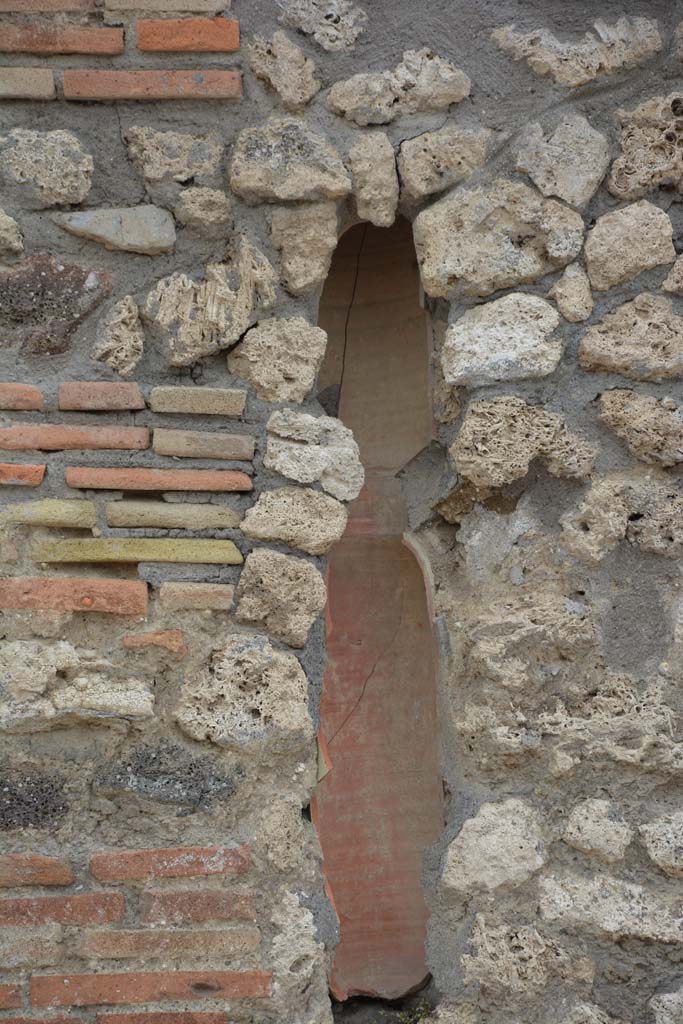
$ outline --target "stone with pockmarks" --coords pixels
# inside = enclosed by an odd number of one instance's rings
[[[663,872],[668,876],[678,878],[683,877],[683,812],[676,811],[672,813],[640,826],[639,833],[650,860]]]
[[[194,230],[199,234],[209,238],[227,238],[231,232],[233,218],[231,201],[224,191],[203,186],[183,188],[174,207],[174,216],[179,223]]]
[[[283,401],[302,402],[313,386],[324,356],[327,342],[327,334],[320,328],[312,326],[301,317],[273,318],[262,320],[246,334],[244,338],[228,355],[228,367],[231,372],[253,386],[259,398],[275,402]]]
[[[258,540],[280,542],[313,555],[326,554],[341,537],[346,526],[347,513],[342,503],[330,496],[308,488],[285,487],[263,492],[258,500],[247,512],[241,524],[241,529],[245,536]]]
[[[316,77],[315,61],[305,55],[302,49],[282,31],[276,31],[270,41],[258,35],[254,35],[249,46],[249,61],[251,69],[258,78],[264,81],[276,92],[285,108],[290,111],[297,111],[305,107],[321,88],[321,83]]]
[[[304,648],[311,625],[326,606],[326,590],[324,578],[312,563],[304,559],[259,547],[247,556],[240,578],[237,594],[236,618],[239,622],[262,629],[275,638],[296,648]]]
[[[287,477],[306,484],[319,482],[325,491],[342,500],[352,500],[358,496],[364,481],[364,470],[360,461],[359,450],[352,433],[339,419],[326,416],[319,417],[293,410],[283,409],[272,414],[267,424],[268,440],[263,465]]]
[[[222,141],[217,133],[210,132],[203,135],[168,131],[158,131],[150,127],[133,126],[125,132],[128,156],[143,178],[147,193],[154,202],[166,206],[173,206],[184,185],[216,187],[220,185],[220,172],[223,149]]]
[[[140,319],[138,306],[132,296],[128,295],[117,301],[98,325],[96,341],[91,351],[91,356],[94,360],[102,362],[121,377],[131,376],[144,353],[144,333]]]
[[[373,132],[362,136],[350,149],[348,162],[352,177],[358,217],[380,227],[388,227],[394,222],[399,195],[399,187],[394,149],[387,135],[382,132]]]
[[[608,169],[610,154],[608,142],[604,135],[594,129],[583,115],[568,113],[552,132],[545,132],[539,123],[534,123],[526,130],[517,149],[517,169],[526,173],[545,196],[555,196],[580,209],[584,208],[597,190]]]
[[[670,397],[658,397],[639,394],[629,389],[614,388],[602,392],[599,399],[600,419],[624,441],[633,455],[647,463],[669,467],[683,462],[683,409]]]
[[[447,124],[442,128],[407,139],[401,143],[398,158],[398,168],[402,192],[406,199],[413,201],[444,191],[466,179],[477,168],[484,164],[491,135],[491,131],[479,125],[469,126]]]
[[[586,331],[579,347],[578,357],[581,367],[586,371],[618,373],[630,379],[656,382],[683,377],[683,317],[674,311],[671,300],[663,295],[642,293],[634,299],[619,306]]]
[[[281,252],[283,281],[290,294],[299,295],[322,287],[329,271],[332,256],[338,240],[337,229],[338,220],[336,204],[332,201],[275,207],[270,214],[271,235],[274,246]]]
[[[601,216],[587,236],[585,246],[586,268],[593,288],[604,291],[634,278],[645,271],[674,261],[676,257],[672,239],[673,227],[668,215],[650,202],[642,201]]]
[[[634,831],[621,815],[617,808],[609,800],[598,798],[590,798],[576,805],[571,810],[563,835],[563,841],[573,848],[607,862],[621,861],[634,836]]]
[[[312,40],[328,52],[346,51],[352,49],[358,36],[363,32],[367,19],[365,11],[351,0],[283,0],[280,4],[282,11],[280,19],[283,23],[306,35],[311,36]]]
[[[8,191],[33,209],[43,209],[53,206],[78,204],[84,200],[90,191],[94,166],[93,158],[83,147],[77,137],[71,132],[60,130],[44,132],[17,128],[0,137],[0,180]]]

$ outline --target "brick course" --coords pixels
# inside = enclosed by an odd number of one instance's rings
[[[12,383],[1,383],[0,388],[0,409],[9,410],[41,410],[43,406],[43,395],[40,389],[31,385]],[[0,50],[3,48],[4,39],[5,27],[0,35]]]
[[[51,70],[38,68],[2,67],[0,71],[0,100],[15,99],[40,100],[52,100],[56,98],[56,91],[53,72]]]
[[[23,486],[34,487],[38,486],[42,483],[46,469],[46,465],[29,464],[31,465],[22,465],[6,463],[0,463],[0,484],[11,486]]]
[[[99,924],[121,920],[125,907],[124,896],[119,893],[90,893],[63,896],[25,897],[13,899],[0,899],[0,925],[25,926],[53,923],[68,925]]]
[[[98,612],[127,615],[146,615],[148,599],[147,585],[143,582],[84,578],[0,577],[0,608],[66,611]]]
[[[129,427],[53,425],[22,424],[22,425],[0,429],[0,449],[9,450],[83,450],[109,449],[144,450],[150,446],[150,433],[147,427]]]
[[[188,18],[180,19],[141,20],[136,23],[137,41],[138,48],[142,51],[157,52],[232,52],[239,49],[239,25],[238,21],[222,18]]]
[[[18,985],[10,983],[8,984],[0,984],[0,1009],[11,1009],[19,1007],[22,1005],[21,993]]]
[[[255,920],[255,910],[254,899],[252,893],[228,892],[221,890],[186,890],[182,891],[145,892],[142,896],[141,909],[141,919],[142,923],[175,924],[199,923],[213,921]]]
[[[68,100],[83,100],[107,102],[133,100],[207,99],[205,100],[238,99],[242,92],[239,72],[226,70],[199,69],[193,70],[144,70],[124,71],[102,70],[66,70],[63,76],[64,97]],[[2,79],[0,75],[0,91],[2,87]]]
[[[59,386],[58,401],[60,410],[107,411],[132,410],[140,410],[145,408],[145,402],[138,385],[130,382],[105,383],[101,382],[79,382],[64,382]]]
[[[270,994],[270,973],[263,971],[160,971],[156,972],[132,972],[125,974],[34,975],[30,982],[30,998],[33,1006],[90,1006],[100,1004],[110,1005],[209,998],[219,999],[263,998]]]
[[[0,37],[0,52],[13,53],[28,53],[41,55],[62,54],[114,55],[123,53],[125,39],[121,28],[61,27],[26,25],[4,25]]]
[[[161,929],[135,930],[87,931],[81,935],[78,944],[78,955],[84,958],[109,959],[140,959],[144,961],[172,958],[190,960],[222,962],[227,958],[253,953],[258,947],[261,936],[255,927],[229,930],[167,930]]]
[[[214,491],[218,492],[249,491],[253,488],[252,481],[244,472],[228,470],[176,470],[82,467],[68,467],[65,474],[66,482],[70,487],[84,489],[105,489],[129,491],[141,490],[146,491]]]
[[[35,853],[20,854],[20,853],[0,855],[0,887],[10,887],[32,885],[61,886],[71,884],[74,880],[74,874],[70,866],[60,859]]]
[[[250,860],[249,851],[244,847],[188,847],[106,852],[95,854],[90,859],[90,873],[100,882],[135,880],[148,878],[181,877],[240,874],[248,870]]]

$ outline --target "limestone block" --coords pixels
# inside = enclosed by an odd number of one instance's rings
[[[278,207],[273,209],[270,216],[271,234],[274,246],[281,252],[283,281],[288,291],[294,295],[300,295],[322,287],[329,271],[332,255],[337,244],[337,213],[336,204],[332,202],[319,202],[290,207]]]
[[[672,241],[673,227],[667,214],[647,201],[641,201],[627,207],[604,215],[598,219],[595,226],[587,235],[585,247],[586,267],[592,287],[600,291],[604,291],[634,278],[645,271],[660,265],[673,262],[677,256]]]
[[[310,37],[326,51],[335,52],[352,49],[358,36],[363,32],[367,16],[364,10],[350,0],[285,0],[281,3],[282,13],[279,19],[285,24]]]
[[[677,878],[683,877],[683,812],[679,811],[646,824],[642,824],[638,830],[649,857],[656,866],[667,875]]]
[[[617,373],[632,379],[659,382],[671,379],[679,379],[683,374],[683,318],[674,312],[671,300],[664,296],[642,293],[633,300],[619,306],[586,331],[579,346],[578,357],[580,366],[587,371]]]
[[[3,210],[0,208],[0,256],[13,255],[17,255],[24,251],[24,247],[23,238],[17,222]]]
[[[81,211],[74,213],[55,215],[55,221],[70,233],[101,244],[108,249],[156,255],[174,250],[176,237],[174,219],[167,211],[152,205],[145,205],[135,207]]]
[[[319,939],[316,922],[311,910],[302,905],[302,898],[293,892],[285,891],[283,898],[272,914],[270,920],[275,930],[275,936],[272,942],[269,960],[273,975],[272,994],[274,1005],[281,1007],[279,1019],[290,1021],[298,1019],[306,1024],[333,1024],[328,987],[329,964],[324,944]]]
[[[626,444],[631,452],[644,462],[664,466],[672,466],[683,462],[683,409],[670,398],[658,398],[639,394],[628,389],[613,389],[602,392],[599,399],[600,417]]]
[[[530,188],[521,183],[500,179],[487,186],[458,188],[420,213],[414,221],[414,239],[424,287],[429,295],[453,299],[463,295],[486,296],[499,289],[530,282],[573,261],[580,251],[583,240],[583,221],[579,214],[555,200],[543,198]]]
[[[654,1015],[654,1024],[680,1024],[683,1019],[683,986],[675,991],[662,993],[655,996],[650,1000],[648,1004]]]
[[[223,147],[219,134],[211,132],[203,136],[172,131],[158,131],[150,127],[134,126],[126,131],[124,136],[127,146],[128,157],[143,178],[147,192],[154,202],[169,206],[174,206],[184,184],[188,183],[198,186],[218,186]]]
[[[258,325],[247,332],[242,342],[231,351],[228,357],[229,371],[253,386],[259,398],[275,402],[302,402],[313,386],[324,356],[328,335],[321,329],[310,325],[302,317],[262,319]]]
[[[174,209],[174,216],[178,222],[209,238],[223,238],[228,236],[232,227],[232,207],[229,197],[221,190],[200,186],[185,188],[181,191]]]
[[[565,270],[562,275],[548,292],[548,297],[553,298],[561,315],[570,322],[580,322],[586,319],[591,315],[593,308],[593,298],[588,276],[579,263],[572,263]]]
[[[241,529],[245,536],[258,540],[280,542],[314,555],[326,554],[341,537],[346,526],[347,513],[343,505],[334,498],[308,488],[283,487],[262,493],[255,504],[247,512],[242,522]]]
[[[353,500],[360,493],[364,480],[364,472],[353,433],[337,419],[324,416],[318,417],[290,410],[282,410],[272,414],[267,423],[268,438],[264,466],[301,483],[319,482],[324,490],[341,500]]]
[[[613,163],[608,182],[609,191],[621,199],[639,199],[663,184],[672,185],[679,193],[683,187],[683,166],[680,159],[681,117],[683,110],[683,92],[675,92],[665,96],[656,96],[645,101],[632,110],[618,110],[621,126],[621,153]]]
[[[204,503],[124,500],[106,503],[105,510],[108,525],[116,527],[142,527],[172,529],[228,529],[238,527],[241,516],[228,506]]]
[[[298,111],[304,108],[321,88],[321,83],[315,76],[316,69],[314,61],[306,56],[302,49],[282,31],[276,31],[270,41],[258,35],[253,36],[248,49],[249,62],[251,69],[256,76],[267,83],[278,95],[285,108],[290,111]]]
[[[578,804],[571,810],[563,836],[565,843],[574,848],[608,863],[622,860],[626,850],[634,835],[633,829],[624,821],[616,807],[609,800],[592,798]]]
[[[71,643],[60,641],[51,645],[36,641],[9,641],[0,644],[0,659],[2,694],[13,701],[23,703],[40,696],[57,683],[58,673],[62,674],[71,669],[76,669],[81,662],[78,653]]]
[[[260,547],[247,556],[241,575],[237,595],[236,617],[239,622],[261,628],[275,638],[296,648],[303,648],[311,626],[326,605],[325,580],[319,571],[308,561]]]
[[[267,123],[243,129],[236,139],[230,171],[230,186],[234,193],[249,202],[311,201],[343,198],[351,191],[351,182],[338,153],[324,137],[310,129],[304,122],[291,118],[273,118]]]
[[[246,399],[246,391],[239,389],[204,387],[173,386],[153,387],[150,393],[149,404],[153,412],[195,415],[217,415],[229,417],[240,417],[244,411]]]
[[[69,540],[48,540],[37,543],[32,549],[32,556],[35,561],[51,563],[68,562],[136,562],[198,563],[203,564],[242,564],[242,557],[232,540],[201,540],[177,538],[170,539],[125,537]]]
[[[258,634],[234,634],[212,652],[208,664],[188,672],[174,714],[175,720],[183,732],[195,740],[207,740],[229,749],[259,755],[284,753],[304,750],[313,739],[313,728],[308,709],[308,681],[295,655],[275,649],[266,637]]]
[[[661,290],[678,295],[683,295],[683,257],[679,256],[676,260],[670,272],[661,284]]]
[[[144,334],[140,320],[138,306],[131,295],[127,295],[117,302],[99,324],[96,342],[91,352],[91,356],[94,360],[103,362],[121,377],[130,377],[144,354]]]
[[[393,146],[385,132],[374,132],[362,136],[349,150],[348,166],[351,172],[358,216],[379,227],[388,227],[394,222],[399,195],[399,186]]]
[[[538,296],[521,293],[511,293],[501,298],[470,309],[448,328],[441,352],[441,363],[445,380],[447,384],[471,387],[486,386],[497,382],[541,378],[549,375],[556,369],[562,354],[561,339],[550,337],[561,322],[558,313],[548,302]]]
[[[474,817],[466,820],[457,836],[451,842],[446,853],[443,866],[441,884],[446,893],[465,894],[478,890],[494,891],[504,887],[513,887],[523,883],[542,867],[546,859],[543,843],[543,833],[539,816],[531,806],[516,797],[501,802],[483,804]]]
[[[82,202],[90,190],[94,165],[92,156],[84,149],[75,135],[68,131],[60,130],[44,132],[17,128],[0,137],[0,179],[6,188],[32,209],[42,209],[59,205],[73,205]]]
[[[34,526],[88,529],[96,526],[97,521],[95,504],[86,500],[43,499],[27,503],[7,505],[0,509],[0,524],[17,524]]]
[[[403,194],[409,201],[422,199],[430,195],[444,191],[466,179],[474,170],[484,164],[491,135],[490,131],[480,126],[467,127],[447,124],[443,128],[416,136],[401,143],[398,158],[398,170]]]
[[[552,133],[544,131],[539,123],[532,123],[524,134],[517,148],[516,169],[526,173],[545,196],[555,196],[580,209],[586,206],[598,188],[608,169],[610,156],[608,140],[600,132],[596,131],[582,115],[568,113]]]

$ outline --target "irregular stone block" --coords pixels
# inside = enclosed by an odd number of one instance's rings
[[[399,187],[394,149],[387,135],[382,132],[374,132],[363,136],[349,150],[348,164],[351,172],[358,216],[379,227],[388,227],[394,222],[399,195]]]
[[[683,92],[675,92],[665,96],[657,96],[647,100],[631,111],[619,110],[618,115],[622,125],[621,138],[621,153],[613,163],[608,182],[609,191],[621,199],[639,199],[663,184],[672,185],[679,193],[683,187],[683,170],[680,163],[681,115],[683,111]]]
[[[634,830],[624,821],[616,807],[607,799],[588,799],[576,805],[571,811],[562,837],[564,842],[575,849],[609,863],[622,860],[626,850],[634,836]]]
[[[683,294],[683,257],[679,256],[676,260],[672,269],[662,283],[661,290],[667,292],[679,295]]]
[[[141,501],[127,500],[106,503],[105,510],[108,525],[115,527],[143,527],[173,529],[226,529],[238,527],[241,516],[230,507],[205,503],[201,504],[185,502]]]
[[[235,778],[224,775],[212,759],[193,756],[179,744],[163,742],[157,746],[136,746],[122,759],[105,767],[96,775],[93,784],[95,790],[105,794],[131,793],[165,804],[187,806],[197,809],[209,809],[216,800],[228,800],[236,790]],[[204,890],[194,890],[199,895]]]
[[[640,395],[628,389],[613,389],[602,392],[599,399],[600,417],[627,445],[632,454],[647,463],[670,466],[683,462],[683,410],[669,398],[659,399],[645,395]]]
[[[34,561],[51,563],[64,562],[151,562],[225,564],[242,564],[242,556],[231,540],[148,539],[140,538],[96,538],[92,539],[43,541],[34,545],[32,555]]]
[[[95,505],[91,501],[81,500],[45,499],[28,503],[6,506],[0,510],[0,523],[5,524],[10,523],[46,527],[54,527],[88,529],[96,526],[97,520]]]
[[[147,205],[127,208],[91,210],[55,215],[56,222],[71,233],[101,244],[108,249],[155,255],[173,251],[176,239],[175,224],[171,214],[157,206]]]
[[[480,126],[472,127],[445,124],[443,128],[416,136],[401,143],[398,156],[398,169],[403,195],[410,201],[418,200],[445,190],[469,177],[471,172],[485,163],[491,131]]]
[[[683,1017],[683,988],[679,988],[678,990],[659,994],[653,997],[648,1004],[654,1015],[654,1024],[679,1024]]]
[[[194,229],[207,238],[223,238],[229,235],[233,223],[232,205],[228,196],[220,190],[204,187],[191,187],[182,190],[175,205],[174,213],[176,220],[186,226]]]
[[[347,514],[343,505],[333,498],[308,488],[285,487],[262,493],[255,505],[248,510],[242,522],[241,528],[245,536],[258,540],[282,542],[313,555],[325,554],[341,537],[346,526]]]
[[[242,342],[233,349],[228,356],[228,368],[230,372],[251,384],[259,398],[274,402],[302,402],[313,387],[324,356],[328,338],[324,331],[307,323],[302,317],[262,319],[258,325],[247,332]]]
[[[290,410],[282,410],[272,414],[267,423],[268,439],[264,462],[266,467],[301,483],[319,482],[325,491],[342,500],[353,500],[360,493],[364,480],[364,471],[360,459],[359,450],[351,431],[338,420],[331,417],[318,417]]]
[[[69,803],[65,789],[65,778],[53,769],[48,773],[37,765],[26,763],[13,767],[7,767],[0,772],[0,830],[6,831],[15,829],[38,828],[56,828],[69,811]],[[21,994],[18,985],[15,990],[17,998],[13,1001],[4,1001],[3,1006],[9,1008],[21,1006]],[[11,987],[6,985],[5,991]]]
[[[673,227],[667,214],[647,201],[642,201],[598,218],[595,227],[586,235],[585,254],[588,275],[593,288],[603,291],[632,279],[647,270],[674,261],[676,257],[672,239]]]
[[[670,298],[641,292],[634,300],[624,303],[587,330],[581,341],[578,352],[579,365],[586,371],[617,373],[632,379],[656,382],[683,377],[683,318],[675,313]]]
[[[24,244],[22,235],[19,226],[16,221],[3,210],[0,208],[0,255],[17,255],[24,251]]]
[[[363,32],[368,17],[363,9],[349,0],[284,0],[280,19],[284,24],[312,37],[315,42],[328,52],[336,52],[352,49],[358,36]]]
[[[638,830],[649,857],[664,873],[672,877],[683,877],[683,812],[674,812],[673,814],[660,818],[654,821],[640,826]]]
[[[548,292],[548,297],[553,298],[559,311],[565,319],[571,322],[580,322],[586,319],[591,315],[593,308],[593,298],[588,276],[583,268],[577,263],[572,263]]]
[[[516,169],[526,173],[545,196],[555,196],[580,209],[586,206],[598,188],[606,173],[609,165],[610,153],[608,140],[600,132],[596,131],[582,115],[568,113],[552,133],[544,131],[539,123],[530,124],[518,146],[516,157]]]
[[[127,295],[116,303],[98,325],[97,340],[91,352],[91,356],[94,360],[104,362],[109,368],[122,377],[128,377],[133,373],[143,354],[144,348],[144,334],[140,320],[138,307],[131,295]]]
[[[240,578],[237,595],[236,619],[244,624],[262,628],[273,637],[296,648],[304,648],[311,625],[326,606],[326,590],[324,577],[310,562],[263,548],[250,552],[247,557]]]
[[[31,208],[40,209],[58,205],[72,205],[81,203],[89,193],[94,166],[93,158],[82,146],[75,135],[67,131],[59,130],[43,132],[17,128],[0,137],[0,178],[8,189]]]
[[[159,590],[159,602],[166,610],[207,610],[228,611],[232,606],[234,595],[234,586],[226,584],[163,582]]]
[[[243,413],[246,400],[246,391],[238,389],[229,389],[206,387],[157,387],[152,389],[149,400],[152,411],[159,413],[177,413],[195,415],[218,415],[230,417],[239,417]]]
[[[304,108],[321,88],[321,83],[315,76],[315,64],[283,31],[276,31],[270,41],[258,35],[253,36],[248,49],[250,68],[256,76],[267,83],[277,94],[286,109],[290,111],[298,111]]]
[[[223,145],[219,135],[212,132],[202,135],[197,135],[172,131],[158,131],[150,127],[134,126],[126,130],[124,137],[127,144],[128,156],[144,180],[147,192],[154,201],[169,206],[175,203],[184,184],[215,186],[219,185]]]
[[[295,296],[322,287],[329,271],[332,255],[337,244],[337,215],[336,204],[331,202],[321,202],[292,207],[282,207],[274,209],[270,217],[272,242],[282,255],[282,277],[287,290]]]
[[[252,460],[254,456],[255,440],[252,436],[220,432],[209,432],[165,429],[156,427],[154,431],[153,446],[156,453],[163,456],[170,456],[209,459]]]

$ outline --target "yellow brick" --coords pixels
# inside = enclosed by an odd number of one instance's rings
[[[0,512],[0,523],[4,524],[8,523],[48,527],[89,528],[96,526],[96,508],[92,502],[85,500],[42,499],[37,501],[5,506]]]
[[[116,527],[137,527],[179,529],[224,529],[237,527],[242,519],[238,512],[227,506],[207,503],[201,503],[123,500],[106,503],[106,517],[108,525]]]
[[[178,413],[200,415],[221,415],[229,417],[239,417],[245,408],[246,390],[200,387],[169,387],[153,387],[150,397],[151,410],[158,413]]]
[[[130,538],[104,538],[100,539],[60,540],[39,542],[32,549],[32,558],[37,562],[153,562],[239,564],[243,561],[241,554],[232,541],[224,540],[147,539]]]

